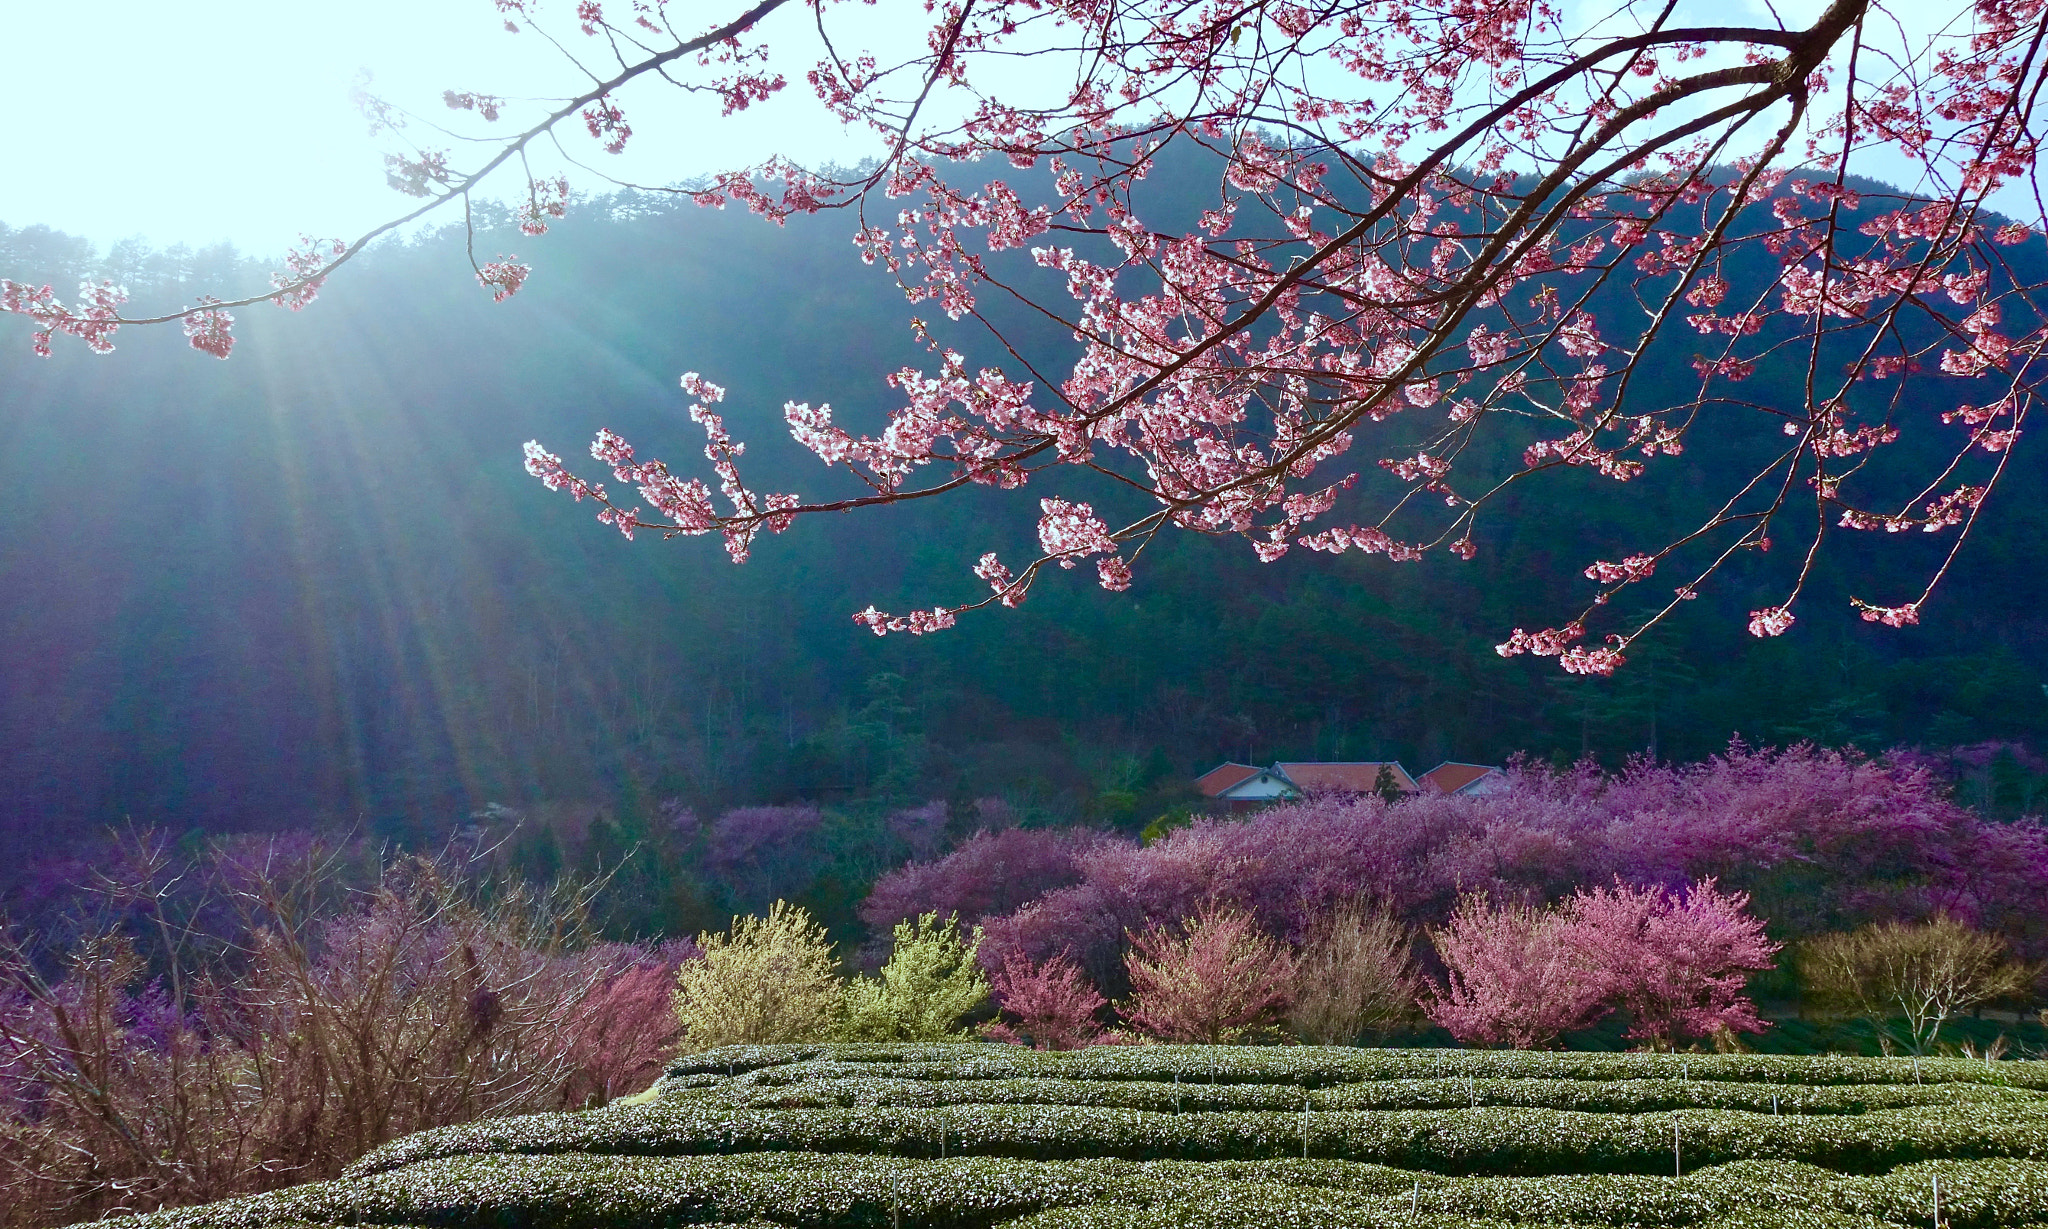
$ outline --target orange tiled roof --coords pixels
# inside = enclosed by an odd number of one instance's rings
[[[1446,762],[1423,774],[1422,781],[1444,795],[1454,794],[1483,777],[1499,770],[1493,766],[1453,762]]]
[[[1233,786],[1259,773],[1260,769],[1254,766],[1227,761],[1197,778],[1195,783],[1205,796],[1216,797]]]
[[[1380,770],[1384,767],[1391,770],[1396,788],[1403,793],[1420,792],[1416,782],[1398,762],[1285,762],[1275,765],[1292,783],[1305,792],[1322,791],[1338,791],[1369,794],[1373,790]]]

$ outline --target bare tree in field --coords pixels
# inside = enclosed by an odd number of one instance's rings
[[[526,235],[539,236],[570,204],[567,179],[531,168],[544,152],[603,182],[581,142],[621,152],[650,91],[702,93],[728,113],[801,94],[880,153],[855,173],[801,166],[779,157],[670,191],[773,218],[840,209],[862,257],[894,274],[915,309],[988,326],[970,357],[909,322],[932,351],[927,366],[883,374],[899,404],[882,425],[849,430],[826,405],[786,404],[788,429],[830,469],[817,493],[755,489],[717,407],[724,390],[695,372],[682,378],[705,438],[706,478],[646,457],[608,429],[592,445],[610,489],[529,443],[527,468],[624,533],[720,534],[734,559],[803,516],[930,498],[969,487],[1035,488],[1036,550],[1009,561],[982,554],[979,599],[856,617],[878,633],[943,629],[967,608],[1020,602],[1045,566],[1092,564],[1102,586],[1125,589],[1152,538],[1167,528],[1241,538],[1266,561],[1298,549],[1473,556],[1476,530],[1505,494],[1546,471],[1575,467],[1624,483],[1704,442],[1746,461],[1676,536],[1660,531],[1609,559],[1571,560],[1592,583],[1584,608],[1550,628],[1513,631],[1498,651],[1556,656],[1568,671],[1610,673],[1638,637],[1744,551],[1785,557],[1780,595],[1749,618],[1756,636],[1785,631],[1823,542],[1838,531],[1967,535],[2010,457],[2040,379],[2043,208],[2036,190],[2043,0],[1842,1],[1785,8],[1762,24],[1720,24],[1728,8],[1643,0],[1580,10],[1536,0],[949,0],[931,7],[766,0],[726,7],[617,0],[555,12],[535,0],[497,0],[505,25],[554,40],[574,87],[545,102],[450,90],[438,121],[371,101],[398,143],[389,180],[420,203],[368,235],[302,245],[267,290],[144,320],[122,318],[120,288],[95,284],[67,302],[45,287],[0,285],[0,307],[32,318],[40,349],[65,332],[102,351],[121,324],[179,320],[199,350],[226,357],[234,309],[266,300],[303,308],[331,272],[391,227],[510,189]],[[1954,550],[1916,585],[1855,600],[1865,619],[1915,624]],[[500,300],[519,291],[529,266],[474,250],[477,279]],[[1060,480],[1078,467],[1126,496],[1099,510]],[[1157,182],[1166,165],[1206,167],[1202,200]],[[1052,353],[1003,321],[1053,323],[1077,344]],[[925,34],[894,59],[865,47],[908,22]]]
[[[1894,922],[1871,925],[1852,932],[1825,935],[1805,943],[1798,962],[1809,992],[1826,1005],[1869,1018],[1885,1036],[1890,1021],[1903,1019],[1907,1031],[1903,1039],[1914,1054],[1925,1054],[1935,1045],[1945,1021],[1986,1001],[2026,992],[2036,972],[2013,959],[2005,938],[1976,931],[1960,921],[1944,915],[1919,925]]]
[[[1361,899],[1338,907],[1316,920],[1296,964],[1297,983],[1290,1006],[1289,1030],[1299,1040],[1309,1044],[1348,1045],[1364,1037],[1383,1037],[1415,1022],[1419,986],[1412,953],[1413,936],[1385,905]]]

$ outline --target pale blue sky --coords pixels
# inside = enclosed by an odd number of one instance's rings
[[[380,146],[349,99],[354,80],[368,69],[374,91],[442,119],[451,115],[438,101],[444,88],[559,97],[584,83],[537,34],[506,35],[491,0],[214,0],[199,6],[128,0],[52,4],[47,0],[0,0],[11,109],[0,131],[0,223],[50,225],[103,243],[136,234],[154,243],[232,241],[250,252],[278,254],[301,232],[350,238],[410,204],[384,185]],[[792,5],[770,17],[764,30],[793,84],[782,96],[739,117],[719,119],[714,105],[660,86],[624,97],[636,135],[623,158],[605,156],[576,131],[563,134],[573,152],[625,178],[660,183],[748,164],[776,151],[809,163],[856,161],[872,147],[823,116],[801,78],[817,51],[808,7]],[[833,15],[852,47],[918,37],[925,17],[921,5],[839,5]],[[1860,169],[1910,182],[1919,169],[1880,157]],[[1006,93],[1046,88],[1045,65],[1005,81]],[[1820,0],[1780,0],[1795,23]],[[578,191],[605,186],[588,174],[564,167]],[[595,47],[568,22],[563,36],[578,53]],[[558,22],[573,14],[573,0],[543,0]],[[705,0],[679,0],[675,12],[701,11]],[[1761,0],[1732,0],[1735,8],[1761,10]],[[1727,7],[1716,0],[1697,0],[1703,11]]]
[[[231,241],[255,252],[279,253],[299,232],[353,236],[409,203],[384,185],[380,148],[348,96],[359,70],[373,72],[372,89],[442,118],[451,115],[438,103],[442,89],[561,95],[580,87],[572,71],[535,34],[506,35],[490,0],[351,0],[343,5],[290,0],[212,0],[199,6],[135,0],[51,4],[44,0],[0,0],[11,114],[0,130],[0,220],[15,226],[42,223],[105,243],[138,234],[154,243]],[[854,143],[820,118],[798,71],[786,96],[737,121],[702,122],[672,91],[651,92],[629,115],[637,132],[626,157],[609,158],[577,137],[577,152],[627,175],[663,182],[757,160],[769,145],[806,160],[844,158]],[[600,186],[570,170],[572,187]],[[793,40],[803,27],[782,20]],[[557,18],[574,5],[556,0]]]

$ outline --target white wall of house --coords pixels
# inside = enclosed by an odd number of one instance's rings
[[[1218,798],[1233,801],[1267,801],[1297,796],[1298,791],[1282,777],[1270,771],[1263,771],[1219,793]]]

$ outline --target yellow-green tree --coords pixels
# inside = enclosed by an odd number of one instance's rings
[[[860,1041],[931,1041],[964,1039],[970,1036],[961,1021],[988,1002],[989,984],[975,957],[982,937],[979,928],[964,937],[952,917],[930,913],[895,925],[892,955],[876,977],[855,978],[845,989],[843,1037]]]
[[[839,1029],[843,987],[833,952],[822,928],[802,908],[777,900],[766,917],[736,917],[728,933],[699,935],[704,957],[685,963],[679,972],[674,1004],[686,1047],[699,1050],[734,1044],[761,1044],[829,1040]]]

